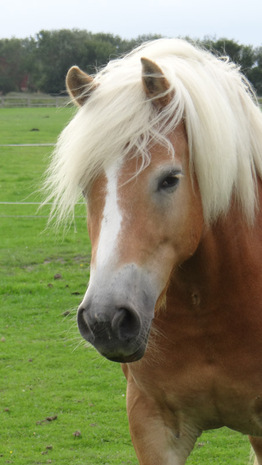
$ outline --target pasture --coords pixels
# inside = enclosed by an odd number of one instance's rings
[[[83,205],[77,205],[75,222],[70,228],[56,232],[53,228],[46,229],[48,206],[37,211],[41,196],[38,191],[52,147],[0,147],[0,224],[1,232],[0,255],[0,287],[1,297],[0,320],[0,464],[32,465],[37,464],[106,465],[138,465],[130,439],[125,409],[125,380],[119,365],[105,360],[82,341],[76,327],[75,316],[76,309],[85,291],[88,278],[90,247],[86,230],[85,209]],[[71,108],[30,108],[17,109],[0,109],[0,144],[52,144],[75,110]],[[193,465],[222,464],[243,465],[249,462],[250,447],[247,438],[226,428],[202,434],[188,462]]]

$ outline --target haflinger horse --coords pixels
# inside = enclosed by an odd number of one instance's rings
[[[262,215],[262,115],[251,88],[237,66],[225,58],[219,58],[182,40],[174,39],[160,39],[142,45],[126,56],[112,61],[92,78],[74,65],[67,74],[67,88],[79,109],[59,138],[49,169],[46,183],[53,206],[52,214],[61,220],[71,214],[82,191],[87,202],[89,234],[92,246],[91,270],[89,286],[78,311],[78,324],[81,335],[109,360],[121,362],[127,381],[127,407],[131,436],[140,465],[184,465],[201,431],[226,426],[249,436],[258,464],[262,465]]]

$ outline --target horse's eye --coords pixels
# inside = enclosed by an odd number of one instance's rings
[[[174,190],[177,186],[181,177],[182,176],[180,172],[175,172],[169,174],[160,180],[158,188],[160,190],[170,191],[170,192]]]

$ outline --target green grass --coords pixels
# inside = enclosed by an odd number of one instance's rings
[[[58,134],[70,119],[76,110],[71,107],[66,107],[64,108],[19,108],[0,108],[0,145],[9,144],[38,143],[55,143]]]
[[[1,298],[0,321],[0,464],[34,465],[38,464],[93,465],[138,465],[129,435],[125,407],[125,380],[119,365],[107,361],[98,355],[93,348],[87,347],[80,337],[75,322],[75,311],[85,291],[89,273],[90,245],[86,230],[84,206],[79,205],[75,224],[66,232],[55,233],[52,229],[46,230],[47,206],[36,215],[36,205],[0,205],[0,292]],[[24,201],[37,202],[41,199],[37,190],[48,161],[51,149],[44,147],[0,148],[0,201]],[[53,142],[74,111],[70,108],[60,109],[0,109],[0,143]],[[223,465],[247,465],[250,450],[247,439],[243,436],[225,429],[203,433],[188,461],[192,465]],[[39,128],[39,132],[30,132],[31,127]]]

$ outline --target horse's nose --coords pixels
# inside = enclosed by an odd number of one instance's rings
[[[102,355],[111,360],[127,363],[140,359],[144,354],[151,325],[154,314],[154,310],[158,292],[152,283],[151,278],[143,269],[134,264],[128,264],[109,274],[107,269],[96,271],[92,278],[86,293],[78,311],[78,325],[81,335],[97,349]]]
[[[79,330],[82,336],[89,342],[93,344],[103,340],[104,343],[116,342],[127,343],[131,340],[135,339],[139,336],[141,329],[141,321],[137,312],[131,308],[127,308],[123,307],[111,309],[109,308],[105,311],[101,312],[97,311],[92,311],[88,305],[86,308],[83,306],[79,308],[77,317]]]

